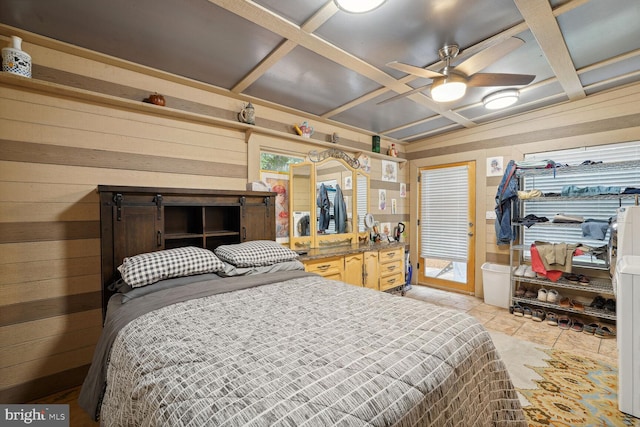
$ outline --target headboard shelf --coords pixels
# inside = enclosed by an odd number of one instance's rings
[[[186,246],[198,246],[212,250],[223,244],[231,244],[254,240],[275,240],[275,193],[268,192],[152,187],[100,186],[98,190],[100,200],[103,310],[104,314],[108,300],[114,293],[106,288],[120,277],[117,268],[126,257],[148,252]]]

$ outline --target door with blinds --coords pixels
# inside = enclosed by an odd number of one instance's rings
[[[475,263],[475,162],[467,162],[446,165],[420,168],[420,185],[419,204],[420,208],[419,231],[419,250],[420,256],[418,282],[447,289],[472,293],[475,287],[474,277]]]

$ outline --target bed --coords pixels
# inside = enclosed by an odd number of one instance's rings
[[[204,256],[220,259],[213,271],[188,267],[156,281],[136,288],[121,281],[125,291],[116,293],[109,301],[104,329],[80,395],[80,406],[106,426],[471,426],[527,426],[515,389],[487,331],[473,317],[458,311],[399,296],[354,286],[305,272],[295,258],[263,262],[258,266],[228,263],[223,248]],[[264,257],[264,251],[253,248],[245,252],[246,259]],[[179,257],[171,263],[194,264]],[[229,245],[244,250],[248,244]],[[154,257],[171,251],[157,251]]]

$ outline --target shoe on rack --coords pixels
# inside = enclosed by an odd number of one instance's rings
[[[604,309],[607,311],[614,312],[615,314],[616,310],[616,301],[612,299],[607,299],[604,305]]]
[[[523,297],[525,294],[527,290],[521,284],[515,292],[515,296],[518,297]]]
[[[571,330],[575,332],[583,332],[584,326],[584,325],[581,321],[577,320],[572,320]]]
[[[555,303],[559,301],[560,299],[560,295],[557,290],[553,289],[547,291],[547,302],[551,303]]]
[[[532,318],[533,314],[533,312],[531,308],[525,306],[524,308],[523,306],[523,314],[525,318]]]
[[[556,313],[552,312],[547,312],[546,314],[546,318],[547,324],[554,326],[558,326],[558,317]]]
[[[513,307],[513,313],[514,315],[519,317],[523,317],[524,313],[523,307],[520,304],[516,303]]]
[[[524,276],[528,278],[534,278],[536,277],[536,273],[533,270],[531,266],[527,266],[525,272],[524,271]]]
[[[584,312],[585,310],[584,305],[579,301],[575,300],[571,300],[570,303],[571,308],[575,309],[575,310]]]
[[[589,324],[585,324],[583,330],[584,333],[586,334],[593,335],[595,332],[600,326],[599,324],[595,323],[591,323]]]
[[[542,288],[541,288],[538,290],[537,299],[540,301],[546,302],[548,297],[548,292],[546,289]]]
[[[544,311],[540,309],[537,309],[533,311],[532,319],[533,321],[542,322],[545,318],[546,316]]]
[[[515,270],[513,274],[516,276],[524,276],[527,266],[523,264],[524,265],[519,265]]]
[[[615,338],[616,336],[616,332],[614,328],[606,326],[602,326],[598,328],[597,328],[595,332],[595,336],[602,338]]]
[[[558,327],[562,329],[570,329],[572,322],[572,321],[568,316],[564,315],[558,318]]]
[[[598,309],[604,309],[606,302],[606,301],[602,296],[598,295],[593,300],[590,305],[590,307]]]
[[[573,284],[578,284],[579,280],[580,279],[578,275],[574,274],[569,274],[564,276],[564,278],[568,281]]]
[[[525,298],[536,298],[537,296],[537,292],[534,291],[530,289],[525,291]]]

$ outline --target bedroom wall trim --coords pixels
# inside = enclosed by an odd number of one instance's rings
[[[95,220],[93,221],[54,221],[32,222],[0,222],[0,244],[9,243],[44,241],[75,240],[78,239],[92,239],[100,237],[100,222]]]
[[[101,291],[82,294],[71,295],[10,305],[2,307],[0,315],[0,327],[56,316],[91,310],[101,307],[102,294]]]
[[[5,389],[0,390],[0,401],[5,402],[15,402],[26,403],[41,397],[42,393],[51,394],[57,391],[75,387],[83,381],[89,369],[89,363],[78,367],[42,377]]]
[[[551,128],[518,133],[513,135],[484,139],[462,144],[424,150],[407,153],[407,158],[411,160],[477,150],[482,149],[487,149],[527,144],[539,141],[590,135],[596,132],[618,131],[622,129],[633,128],[640,126],[640,113],[635,113],[627,115],[599,120],[591,122],[573,124]]]
[[[235,165],[226,163],[187,159],[170,158],[158,156],[92,149],[58,146],[0,139],[0,160],[36,163],[55,164],[86,167],[133,170],[184,174],[187,170],[189,174],[210,176],[214,170],[217,175],[225,177],[247,179],[247,171],[245,165]]]

